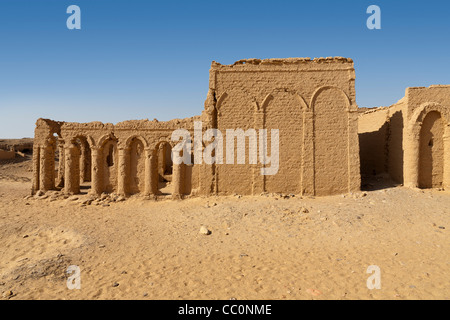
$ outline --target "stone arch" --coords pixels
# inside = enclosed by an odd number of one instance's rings
[[[55,172],[55,161],[57,157],[56,154],[59,149],[58,145],[61,140],[61,123],[41,118],[36,121],[36,132],[33,147],[33,174],[32,191],[33,195],[37,190],[46,191],[56,189],[59,176],[59,172]]]
[[[78,168],[79,166],[79,173],[78,177],[80,181],[80,184],[91,181],[92,159],[91,151],[93,146],[95,147],[93,139],[88,135],[80,135],[73,136],[70,140],[70,144],[74,145],[78,150],[77,154],[79,163]]]
[[[106,135],[99,140],[99,151],[100,163],[99,170],[101,170],[103,174],[101,175],[102,179],[102,184],[101,190],[107,192],[113,192],[117,191],[118,181],[119,156],[118,151],[118,142],[117,138],[113,135]]]
[[[155,170],[157,171],[157,177],[156,181],[158,193],[165,195],[173,194],[173,187],[172,182],[173,172],[172,151],[173,145],[170,141],[162,140],[157,143],[155,147],[156,155],[156,166]]]
[[[303,145],[304,133],[304,113],[308,108],[303,98],[295,91],[283,88],[274,90],[266,96],[261,106],[264,116],[264,127],[267,131],[268,150],[270,150],[273,143],[270,138],[271,134],[271,130],[275,129],[279,131],[279,157],[278,172],[274,175],[264,175],[264,191],[268,192],[300,194],[302,191],[302,173]],[[265,167],[271,167],[270,163]]]
[[[68,139],[71,143],[72,142],[78,138],[80,138],[84,140],[88,143],[89,147],[92,148],[96,146],[95,141],[92,137],[93,136],[83,134],[80,134],[73,136]]]
[[[342,89],[332,86],[323,86],[315,91],[311,99],[310,105],[314,114],[313,121],[313,144],[314,154],[313,158],[314,168],[314,193],[319,196],[336,194],[348,192],[350,183],[350,170],[349,165],[351,156],[349,144],[350,140],[350,118],[349,113],[351,105],[351,101]]]
[[[94,145],[94,140],[88,135],[79,134],[75,135],[70,135],[66,136],[63,142],[63,146],[60,150],[64,150],[63,157],[60,157],[60,170],[64,170],[64,178],[59,180],[59,186],[64,187],[66,193],[73,194],[83,192],[91,188],[92,158],[91,152]]]
[[[405,141],[405,185],[410,187],[431,188],[448,187],[450,184],[450,162],[449,158],[450,146],[450,129],[448,109],[437,103],[432,102],[422,103],[410,118]]]
[[[302,109],[306,111],[310,109],[304,98],[299,93],[295,92],[294,95],[295,97],[298,101]]]
[[[255,112],[259,111],[261,108],[255,97],[245,90],[239,87],[236,87],[232,90],[236,90],[243,95],[250,98],[248,99],[250,100]],[[224,92],[217,100],[216,105],[215,103],[216,117],[222,115],[220,108],[227,99],[228,98],[230,98],[230,94],[228,92]]]
[[[142,142],[144,148],[149,148],[149,144],[145,138],[140,135],[137,134],[129,136],[127,139],[126,138],[124,145],[126,149],[130,148],[130,146],[133,140],[136,139]]]
[[[211,170],[208,174],[212,192],[219,194],[233,194],[231,193],[245,194],[253,189],[254,171],[257,165],[253,165],[248,164],[248,157],[249,143],[247,137],[245,142],[246,158],[246,165],[234,163],[224,163],[227,156],[225,141],[226,141],[227,130],[240,129],[244,131],[258,127],[263,128],[259,124],[255,124],[255,119],[259,106],[254,96],[244,89],[234,85],[234,87],[222,94],[219,98],[216,104],[217,115],[216,128],[222,133],[223,143],[222,163],[215,163],[211,165]],[[234,155],[237,156],[237,143],[235,143]],[[234,183],[234,179],[241,179],[239,184]]]
[[[305,111],[309,109],[309,107],[302,95],[295,91],[294,91],[287,89],[277,89],[279,90],[275,90],[271,93],[267,94],[262,103],[261,102],[261,107],[257,110],[265,112],[267,106],[274,98],[274,93],[279,92],[286,92],[292,94],[298,102],[301,109]]]
[[[444,125],[441,114],[435,110],[427,113],[422,123],[419,139],[419,188],[439,188],[443,186],[444,152],[444,145],[443,141],[444,131]]]
[[[450,109],[439,104],[434,102],[427,102],[420,105],[413,113],[410,118],[409,124],[409,130],[413,130],[413,133],[418,133],[418,127],[421,126],[425,118],[429,112],[435,111],[440,113],[446,123],[450,123]]]
[[[352,106],[353,105],[351,100],[347,94],[340,88],[335,86],[323,86],[315,90],[311,98],[310,104],[310,108],[311,106],[313,112],[315,111],[314,108],[316,101],[318,97],[323,91],[328,90],[336,90],[345,97],[345,99],[347,102],[347,110],[350,111],[350,109]]]
[[[236,90],[245,96],[249,97],[253,106],[256,112],[259,108],[259,105],[256,98],[250,93],[243,89],[239,87],[234,87],[233,90]],[[230,95],[228,92],[224,92],[217,100],[215,107],[218,115],[221,115],[220,110],[221,107],[223,103],[226,99],[230,97]]]
[[[268,94],[264,99],[262,103],[260,108],[258,108],[258,112],[259,111],[265,112],[266,109],[268,104],[274,99],[273,95],[272,94]]]
[[[101,136],[97,143],[97,146],[100,148],[102,148],[104,144],[107,140],[116,140],[117,142],[117,138],[113,135],[115,134],[110,133],[108,134],[104,134],[106,135]]]
[[[127,155],[128,163],[127,167],[128,167],[127,173],[129,176],[128,183],[129,181],[128,191],[132,194],[141,193],[145,191],[146,176],[151,173],[146,172],[145,158],[146,156],[145,149],[147,149],[147,145],[145,140],[141,137],[136,135],[127,139],[126,144]]]

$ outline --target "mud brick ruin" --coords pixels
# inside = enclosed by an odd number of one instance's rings
[[[362,113],[359,120],[359,133],[361,161],[361,170],[362,174],[388,173],[393,180],[408,187],[417,188],[450,188],[450,85],[435,85],[427,88],[421,87],[406,88],[406,96],[396,104],[389,107],[377,108]]]
[[[22,139],[4,139],[0,140],[0,161],[5,160],[11,160],[16,158],[16,154],[23,158],[26,154],[31,152],[33,148],[33,143],[32,139],[28,138],[24,138]]]
[[[411,187],[445,187],[450,185],[450,86],[433,86],[429,88],[408,88],[404,99],[389,108],[365,109],[357,107],[355,96],[355,71],[352,59],[337,57],[331,58],[248,59],[238,61],[232,65],[222,65],[213,61],[210,71],[209,89],[202,115],[190,118],[165,122],[142,120],[125,121],[115,125],[108,123],[71,123],[40,119],[36,123],[33,157],[34,172],[32,191],[61,190],[68,194],[87,192],[97,197],[105,192],[126,196],[136,194],[147,196],[170,195],[175,198],[191,195],[259,195],[263,192],[323,196],[359,191],[361,184],[361,174],[389,173],[394,180]],[[265,166],[261,163],[251,164],[247,154],[245,164],[205,164],[173,164],[170,153],[176,143],[171,141],[172,131],[184,128],[194,136],[194,121],[201,121],[203,132],[212,128],[219,129],[226,138],[226,129],[279,129],[279,169],[276,175],[262,175],[260,169]],[[246,139],[246,151],[250,140]],[[59,161],[56,167],[55,154]]]

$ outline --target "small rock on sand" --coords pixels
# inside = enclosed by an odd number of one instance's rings
[[[303,206],[300,210],[300,213],[309,213],[309,210],[304,207]]]
[[[210,235],[211,233],[211,231],[207,228],[205,226],[201,226],[200,229],[199,233],[205,235]]]

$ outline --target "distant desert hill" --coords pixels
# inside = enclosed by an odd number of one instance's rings
[[[23,138],[19,139],[0,139],[0,149],[6,150],[10,150],[14,148],[15,151],[18,151],[26,153],[31,153],[33,148],[33,138]]]

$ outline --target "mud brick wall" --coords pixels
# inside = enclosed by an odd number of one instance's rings
[[[213,61],[210,71],[209,86],[202,114],[191,118],[167,121],[131,120],[115,124],[98,122],[84,123],[59,122],[46,119],[37,119],[33,149],[33,192],[57,189],[68,194],[88,192],[99,197],[104,192],[127,196],[136,194],[148,197],[171,195],[176,199],[189,195],[226,195],[231,194],[256,195],[264,192],[324,196],[356,191],[360,189],[361,173],[368,174],[387,172],[397,181],[411,187],[447,187],[450,183],[449,154],[450,150],[449,117],[450,86],[432,86],[428,88],[407,88],[405,97],[392,107],[359,111],[355,99],[355,71],[352,59],[337,57],[331,58],[246,59],[227,66]],[[171,139],[173,131],[183,128],[194,140],[195,149],[202,155],[212,145],[202,137],[210,129],[215,129],[222,134],[222,161],[211,164],[199,161],[198,154],[192,156],[193,164],[174,164],[170,156],[173,148],[178,142]],[[263,164],[260,157],[262,144],[260,130],[268,130],[267,157],[276,141],[271,138],[271,130],[279,130],[279,150],[276,174],[264,175],[261,170],[275,166],[275,162]],[[243,148],[239,148],[235,130],[241,130],[249,136],[245,138]],[[201,122],[200,141],[195,140],[195,126]],[[238,163],[238,155],[244,149],[246,153],[242,163]],[[218,158],[221,153],[216,148],[214,156]]]
[[[431,188],[449,188],[450,182],[450,85],[434,85],[427,88],[423,87],[417,87],[407,88],[405,97],[396,104],[386,108],[379,108],[362,113],[359,119],[360,154],[362,173],[368,173],[372,171],[389,173],[393,180],[410,187]]]
[[[246,159],[247,165],[216,164],[214,175],[216,194],[258,194],[262,192],[278,192],[315,195],[329,195],[358,190],[360,185],[357,125],[357,107],[355,101],[355,74],[352,60],[344,58],[329,58],[313,59],[293,58],[291,59],[241,60],[232,65],[223,65],[213,62],[210,74],[210,95],[215,98],[215,121],[218,129],[224,132],[228,129],[274,129],[279,129],[279,169],[276,175],[260,175],[261,164],[250,165],[247,154]],[[246,151],[251,146],[247,140]]]

